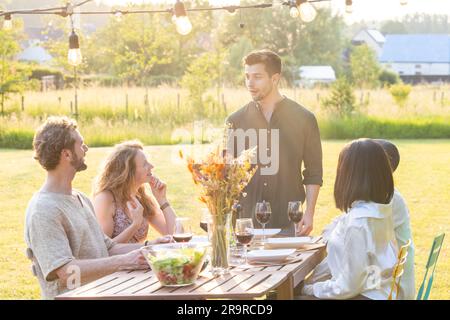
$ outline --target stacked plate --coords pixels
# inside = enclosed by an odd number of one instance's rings
[[[303,248],[306,246],[314,244],[317,239],[312,237],[286,237],[282,238],[269,238],[264,245],[265,249],[298,249]]]
[[[249,263],[280,263],[284,262],[287,258],[295,252],[295,249],[278,249],[274,250],[252,250],[247,253],[247,258]]]

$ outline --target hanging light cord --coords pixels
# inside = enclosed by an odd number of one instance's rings
[[[71,5],[70,3],[63,7],[58,7],[42,9],[28,9],[12,11],[0,11],[0,17],[9,14],[31,15],[36,14],[53,14],[65,17],[74,14],[73,9],[80,7],[94,0],[86,0],[79,3]],[[262,3],[254,5],[210,7],[200,8],[189,8],[185,10],[188,12],[212,11],[223,10],[230,11],[242,9],[261,9],[273,7],[274,3]],[[169,13],[173,12],[173,8],[162,10],[123,10],[101,11],[84,11],[76,12],[77,15],[94,15],[111,14],[113,15],[120,11],[123,14],[131,14],[154,13]],[[310,3],[324,2],[328,2],[332,0],[309,0]],[[291,1],[284,1],[279,4],[285,6],[289,6]]]

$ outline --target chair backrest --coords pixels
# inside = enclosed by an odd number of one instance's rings
[[[439,255],[443,242],[446,233],[443,233],[435,237],[426,266],[426,271],[421,285],[417,296],[417,300],[427,300],[429,296],[433,282],[434,274],[435,269]],[[430,269],[432,269],[430,277],[427,282],[427,277]]]
[[[389,296],[388,295],[388,300],[393,300],[394,295],[395,295],[395,299],[397,299],[399,290],[400,288],[400,281],[404,271],[404,266],[407,260],[408,252],[408,250],[411,244],[411,239],[409,239],[407,243],[403,246],[400,249],[398,255],[397,263],[395,265],[393,269],[391,290]]]

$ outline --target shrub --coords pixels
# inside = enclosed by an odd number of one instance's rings
[[[379,76],[379,81],[382,87],[388,86],[389,87],[400,82],[400,79],[397,73],[394,72],[389,70],[382,70],[382,71]]]
[[[392,85],[390,89],[390,92],[396,103],[398,105],[401,107],[404,107],[411,91],[411,87],[410,85],[400,84],[395,84],[397,85]]]
[[[355,99],[352,87],[350,83],[344,78],[340,78],[331,86],[331,97],[327,98],[322,101],[322,106],[325,110],[330,111],[334,115],[341,117],[350,117],[352,113],[356,110],[355,103]]]

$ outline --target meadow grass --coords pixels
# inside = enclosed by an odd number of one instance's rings
[[[411,222],[416,250],[415,271],[417,288],[423,277],[426,263],[433,238],[441,232],[447,233],[436,270],[434,285],[431,294],[430,299],[450,299],[450,266],[448,238],[450,230],[450,186],[448,182],[450,175],[450,152],[450,140],[395,140],[401,154],[400,165],[394,176],[396,185],[407,201],[411,214]],[[10,150],[0,149],[0,202],[1,206],[0,225],[0,299],[38,299],[40,295],[37,279],[32,276],[29,262],[24,254],[23,225],[26,206],[33,193],[39,189],[45,177],[45,173],[32,158],[32,150]],[[167,182],[169,199],[179,216],[188,216],[192,218],[194,233],[204,234],[199,225],[202,206],[197,199],[198,195],[194,185],[184,164],[174,160],[180,148],[191,148],[186,146],[153,146],[144,148],[155,168],[154,173]],[[321,190],[316,210],[315,222],[313,234],[318,234],[338,213],[334,206],[332,194],[338,154],[346,141],[324,140],[323,144],[324,166],[324,184]],[[112,148],[91,148],[87,155],[88,170],[77,175],[73,186],[89,195],[91,191],[91,183],[98,170],[99,165]],[[156,232],[150,231],[149,238],[157,236]]]
[[[142,116],[148,113],[162,115],[161,120],[165,122],[164,116],[168,116],[176,121],[182,121],[192,116],[189,101],[189,92],[183,89],[162,85],[158,87],[147,88],[137,87],[116,87],[112,88],[102,87],[88,87],[80,89],[78,93],[79,109],[80,116],[90,120],[99,117],[106,120],[126,117],[126,102],[128,96],[128,115],[131,119],[136,113]],[[401,107],[396,105],[388,89],[354,90],[356,101],[368,116],[395,118],[405,118],[423,116],[450,116],[450,85],[436,86],[426,85],[428,86],[414,86],[405,106]],[[51,114],[70,114],[70,102],[74,100],[74,90],[67,89],[58,91],[38,92],[25,92],[25,115],[36,117]],[[208,104],[205,111],[206,114],[214,112],[216,116],[220,117],[222,112],[228,113],[236,110],[249,101],[250,97],[246,89],[242,87],[238,88],[222,88],[219,92],[215,89],[211,89],[205,95],[221,103],[214,107]],[[323,113],[320,103],[330,94],[329,88],[280,88],[281,93],[302,104],[319,116]],[[19,113],[21,108],[21,95],[17,94],[6,102],[6,113]],[[144,104],[147,96],[148,105]],[[222,102],[226,104],[225,110]]]
[[[205,95],[206,104],[200,113],[190,102],[189,94],[186,90],[165,86],[154,88],[118,88],[90,87],[79,90],[79,126],[83,130],[86,141],[92,146],[111,146],[121,141],[134,137],[138,138],[148,145],[179,144],[179,139],[172,134],[177,130],[185,130],[192,131],[196,121],[206,122],[207,126],[222,127],[227,115],[249,102],[249,95],[245,88],[224,88],[219,91],[210,89]],[[350,139],[363,136],[407,139],[426,138],[450,138],[450,86],[435,87],[431,86],[415,86],[405,107],[400,107],[395,104],[387,89],[369,90],[356,90],[355,95],[359,107],[357,115],[347,119],[340,119],[328,114],[320,107],[321,101],[329,95],[329,89],[305,89],[285,88],[281,89],[282,94],[295,100],[314,112],[319,121],[322,137],[326,139]],[[24,92],[25,108],[21,110],[21,95],[16,95],[6,102],[6,115],[0,118],[0,148],[30,149],[34,130],[50,115],[65,115],[73,117],[74,109],[70,107],[74,92],[70,90],[44,92]],[[199,137],[209,143],[208,137]]]

